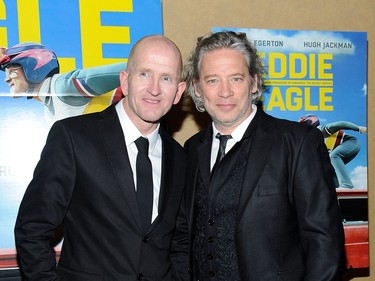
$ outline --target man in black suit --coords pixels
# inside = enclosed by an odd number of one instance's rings
[[[336,280],[339,276],[339,269],[343,265],[344,241],[343,228],[333,181],[333,172],[321,133],[313,127],[271,117],[255,105],[259,100],[262,92],[262,81],[265,71],[256,50],[243,33],[219,32],[199,39],[195,48],[188,60],[185,73],[188,91],[199,111],[207,111],[213,121],[209,126],[188,140],[185,145],[188,155],[186,181],[186,193],[177,222],[173,254],[182,262],[178,272],[185,274],[190,268],[191,280],[220,280],[224,281],[301,280]],[[216,161],[218,155],[225,155]]]
[[[112,280],[172,280],[172,270],[170,251],[171,239],[183,189],[185,165],[185,153],[180,145],[160,127],[160,120],[181,97],[186,85],[181,81],[182,63],[180,51],[172,41],[160,35],[146,37],[137,42],[130,53],[126,70],[120,73],[121,88],[125,96],[123,100],[101,112],[66,119],[56,122],[51,129],[39,162],[21,203],[15,228],[16,245],[23,274],[26,280]],[[144,180],[136,177],[138,148],[136,142],[141,136],[149,140],[148,159],[152,166],[149,200],[147,207],[137,200],[141,189],[136,183]],[[59,262],[56,267],[54,250],[51,245],[55,230],[59,225],[63,226],[64,239]],[[142,222],[143,212],[149,207],[148,220]]]

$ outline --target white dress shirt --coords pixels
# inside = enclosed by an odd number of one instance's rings
[[[250,123],[254,117],[257,111],[257,109],[256,105],[252,104],[252,106],[253,112],[238,126],[237,126],[231,134],[232,138],[228,139],[226,146],[225,153],[226,154],[235,144],[241,140]],[[212,123],[213,131],[211,154],[211,162],[210,169],[211,171],[216,161],[216,158],[218,153],[220,142],[218,138],[216,138],[217,133],[223,134],[219,131],[218,131],[214,124],[215,123]]]
[[[151,133],[145,137],[149,140],[149,157],[152,164],[153,184],[153,203],[152,220],[153,222],[158,215],[158,208],[160,189],[161,176],[162,156],[162,141],[160,136],[158,132],[160,125]],[[127,149],[131,167],[133,172],[133,178],[136,189],[137,184],[136,179],[136,159],[138,150],[134,141],[143,135],[140,132],[133,123],[128,116],[123,106],[123,100],[116,104],[116,109],[124,135],[125,139],[125,144]]]

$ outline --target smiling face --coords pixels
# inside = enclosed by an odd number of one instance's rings
[[[200,76],[199,81],[195,81],[194,85],[195,89],[195,94],[202,99],[205,108],[211,117],[218,130],[226,134],[231,134],[235,128],[249,116],[252,112],[252,93],[257,91],[256,77],[251,79],[245,57],[242,52],[224,48],[206,52],[203,56],[200,65]]]
[[[134,52],[129,58],[127,70],[120,73],[120,79],[123,93],[126,97],[123,104],[126,111],[129,117],[140,131],[145,135],[153,131],[162,117],[169,111],[173,104],[178,103],[186,86],[184,82],[180,82],[181,67],[181,60],[179,51],[172,43],[162,36],[153,36],[145,39],[138,43]]]
[[[27,81],[23,70],[21,66],[19,65],[9,65],[5,70],[5,79],[4,81],[9,85],[10,89],[10,93],[11,93],[13,97],[18,97],[23,96],[19,94],[23,94],[26,93],[29,87],[29,85]]]

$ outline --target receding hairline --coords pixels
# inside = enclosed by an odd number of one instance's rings
[[[149,35],[142,38],[134,44],[129,55],[128,59],[127,70],[129,65],[130,68],[130,64],[133,63],[133,58],[140,47],[143,46],[148,43],[159,42],[168,44],[175,52],[179,59],[180,69],[179,73],[180,72],[182,72],[182,68],[183,64],[181,51],[180,50],[176,44],[171,40],[163,35]]]
[[[142,38],[140,40],[136,42],[132,48],[128,59],[131,60],[134,55],[139,47],[147,43],[156,42],[163,42],[169,44],[174,50],[175,48],[176,53],[181,57],[181,53],[178,47],[173,41],[166,37],[162,35],[150,35]]]

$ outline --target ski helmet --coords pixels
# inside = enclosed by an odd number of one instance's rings
[[[54,74],[59,73],[59,65],[57,57],[54,52],[48,49],[43,45],[36,43],[21,43],[9,48],[0,48],[0,69],[4,71],[8,66],[13,64],[17,64],[21,65],[25,74],[26,80],[30,83],[34,84],[38,84],[46,78]]]

